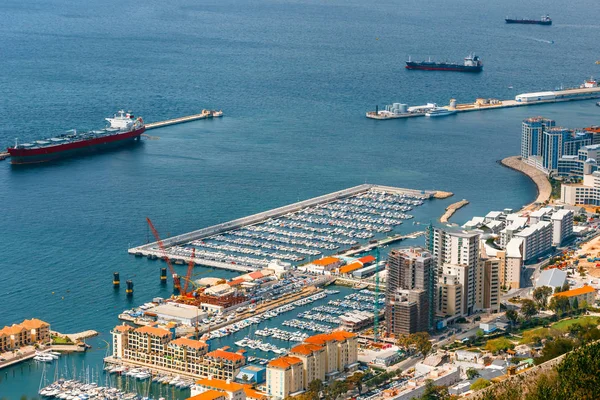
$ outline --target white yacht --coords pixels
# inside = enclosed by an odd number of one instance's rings
[[[440,117],[455,114],[457,110],[452,110],[442,107],[437,107],[433,109],[432,109],[424,114],[428,117]]]

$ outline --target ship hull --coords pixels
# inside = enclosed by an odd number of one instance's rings
[[[552,25],[552,21],[531,20],[523,20],[505,19],[506,23],[509,24],[528,24],[547,25]]]
[[[18,165],[43,163],[56,160],[101,152],[128,145],[140,139],[141,134],[145,132],[145,127],[141,127],[143,128],[124,133],[121,133],[109,136],[95,138],[90,140],[70,143],[60,145],[31,149],[19,149],[9,148],[8,151],[11,156],[11,164]]]
[[[477,73],[482,71],[483,66],[464,66],[456,65],[458,66],[442,65],[433,65],[431,64],[427,65],[423,65],[416,63],[407,62],[406,67],[404,68],[411,70],[439,71],[467,72]]]

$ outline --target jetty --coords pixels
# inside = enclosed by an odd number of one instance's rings
[[[193,115],[180,117],[157,122],[149,123],[145,124],[146,130],[150,130],[183,123],[204,119],[222,117],[223,113],[222,111],[207,110],[203,110],[200,114]]]
[[[440,222],[445,223],[449,222],[448,221],[455,212],[459,209],[465,206],[470,202],[465,199],[462,200],[457,202],[450,205],[446,208],[446,212],[444,213],[440,219]]]
[[[457,104],[455,99],[450,99],[450,104],[441,107],[457,113],[510,108],[563,102],[596,99],[600,98],[600,87],[595,80],[586,81],[578,88],[550,91],[518,94],[514,99],[502,100],[491,98],[477,98],[474,103]],[[418,117],[422,117],[433,108],[438,106],[432,102],[425,105],[408,107],[406,104],[399,103],[395,103],[382,110],[368,111],[365,116],[371,119],[382,120]]]

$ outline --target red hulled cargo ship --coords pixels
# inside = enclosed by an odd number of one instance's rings
[[[59,136],[42,140],[38,140],[31,143],[16,143],[15,146],[7,149],[11,156],[11,164],[29,164],[40,163],[88,153],[93,153],[122,146],[135,140],[139,140],[140,136],[145,130],[145,126],[141,117],[135,118],[133,114],[121,110],[111,118],[106,118],[109,124],[107,128],[81,133],[73,130]]]

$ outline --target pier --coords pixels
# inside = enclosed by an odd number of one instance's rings
[[[457,113],[510,108],[563,102],[596,99],[600,98],[600,87],[598,87],[596,82],[586,82],[580,88],[534,93],[528,93],[517,95],[515,99],[505,100],[501,100],[490,98],[477,98],[474,103],[457,104],[453,98],[448,105],[442,107]],[[367,118],[378,120],[383,120],[405,118],[420,117],[424,117],[430,105],[412,107],[408,107],[404,104],[400,104],[402,106],[402,112],[392,112],[384,110],[370,111],[365,114]]]
[[[271,260],[278,259],[296,264],[312,260],[328,254],[344,252],[343,248],[360,248],[360,241],[391,230],[394,226],[402,223],[401,219],[413,218],[405,212],[436,196],[437,191],[423,191],[368,184],[335,192],[271,210],[165,239],[163,243],[170,260],[179,264],[185,264],[191,261],[198,265],[244,272],[265,268]],[[128,253],[139,257],[143,256],[153,259],[162,259],[164,255],[156,242],[128,249]],[[394,236],[382,239],[385,243],[400,240],[406,237]],[[191,246],[197,248],[193,260]],[[360,214],[366,209],[370,214]],[[376,209],[379,205],[384,209]]]
[[[183,123],[190,122],[202,119],[221,117],[223,115],[222,111],[201,110],[203,111],[199,114],[191,115],[157,122],[149,123],[145,124],[146,130],[150,130]]]

